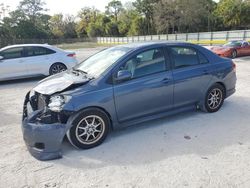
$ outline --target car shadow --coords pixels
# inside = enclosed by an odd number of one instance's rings
[[[242,62],[249,61],[250,60],[250,56],[241,56],[243,57],[238,57],[234,59],[233,60],[233,61],[238,62]]]
[[[0,90],[3,89],[10,89],[17,88],[15,89],[22,88],[27,88],[27,91],[33,87],[40,81],[46,77],[44,76],[37,76],[39,77],[27,78],[12,80],[4,81],[0,81]]]
[[[149,122],[136,126],[131,127],[121,130],[112,132],[103,144],[95,148],[87,150],[76,150],[67,142],[63,142],[63,157],[61,160],[51,161],[51,163],[55,163],[67,166],[72,168],[89,169],[100,168],[112,165],[120,165],[118,166],[148,164],[163,160],[167,158],[176,157],[184,155],[196,155],[202,159],[208,159],[217,153],[228,147],[248,142],[250,138],[242,132],[250,132],[250,128],[248,124],[250,104],[242,105],[242,100],[249,101],[249,98],[237,96],[226,100],[221,110],[216,113],[189,112]],[[241,117],[237,119],[234,117]]]

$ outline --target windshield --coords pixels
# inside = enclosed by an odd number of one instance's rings
[[[240,46],[243,44],[239,41],[233,41],[229,42],[223,45],[223,46],[234,47]]]
[[[92,56],[84,61],[78,65],[74,67],[75,70],[79,70],[96,78],[97,77],[98,77],[112,65],[120,58],[132,49],[125,47],[113,47],[102,51]]]

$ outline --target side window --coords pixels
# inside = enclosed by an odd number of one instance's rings
[[[57,53],[55,51],[50,49],[46,48],[47,54],[52,54]]]
[[[23,57],[23,48],[21,47],[15,47],[17,48],[12,48],[2,51],[1,55],[5,58],[3,59],[10,59],[19,58]]]
[[[159,72],[165,71],[166,69],[165,59],[163,49],[159,48],[156,49],[148,50],[137,55],[128,61],[126,62],[124,66],[119,69],[122,70],[127,70],[131,72],[132,76],[132,78],[136,78],[148,75]]]
[[[205,64],[210,62],[208,60],[202,53],[198,52],[199,60],[200,64]]]
[[[249,45],[248,42],[244,42],[243,45],[243,47],[245,47]]]
[[[34,47],[34,54],[35,56],[42,55],[46,55],[47,53],[47,49],[42,47]]]
[[[176,69],[186,67],[197,65],[199,64],[199,60],[200,58],[197,52],[197,51],[192,48],[186,47],[170,47],[172,58],[173,56],[174,62],[174,68]],[[203,60],[204,62],[204,59]]]
[[[34,47],[30,46],[32,47],[26,47],[26,55],[29,56],[35,56],[46,55],[50,54],[55,53],[54,51],[43,47]]]
[[[34,52],[33,47],[25,47],[26,54],[24,55],[29,56],[33,56],[34,54]]]

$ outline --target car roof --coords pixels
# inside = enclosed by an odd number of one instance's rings
[[[245,40],[232,40],[228,42],[239,42],[243,43],[244,42],[249,42]]]
[[[1,48],[1,50],[5,50],[10,48],[19,47],[24,47],[35,46],[46,47],[51,48],[53,46],[46,44],[18,44],[16,45],[11,45]]]
[[[149,42],[141,42],[131,43],[120,45],[117,46],[120,47],[124,47],[134,49],[142,48],[146,47],[162,45],[162,46],[165,45],[165,46],[168,45],[184,45],[188,46],[193,45],[193,44],[186,42],[170,41],[151,41]]]

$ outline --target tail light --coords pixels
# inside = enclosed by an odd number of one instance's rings
[[[236,72],[236,64],[233,62],[232,61],[233,71]]]
[[[66,56],[74,58],[76,57],[76,54],[75,53],[71,53]]]

